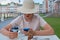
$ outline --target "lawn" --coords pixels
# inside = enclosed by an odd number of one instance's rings
[[[49,17],[45,17],[47,18],[44,18],[52,27],[54,30],[56,35],[60,38],[60,18],[55,18],[51,17],[53,18]]]

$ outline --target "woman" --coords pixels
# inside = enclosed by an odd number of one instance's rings
[[[19,11],[24,14],[21,16],[19,16],[9,24],[4,28],[1,30],[4,35],[5,33],[5,35],[10,37],[11,38],[16,38],[18,34],[16,33],[18,32],[13,33],[15,32],[10,32],[10,28],[13,26],[16,26],[16,24],[23,28],[26,28],[27,27],[31,29],[27,32],[25,31],[22,32],[26,35],[28,35],[29,40],[30,39],[34,36],[39,35],[50,35],[54,34],[54,30],[52,28],[48,23],[43,20],[43,18],[37,15],[35,15],[37,11],[38,13],[38,11],[35,6],[33,0],[24,0],[23,5],[20,9]],[[41,30],[40,28],[41,27],[45,30]]]

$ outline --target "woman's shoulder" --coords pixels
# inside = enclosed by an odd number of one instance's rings
[[[12,21],[17,21],[22,20],[23,16],[22,15],[17,17]]]
[[[35,14],[34,17],[39,19],[42,18],[39,14]]]
[[[23,18],[23,15],[16,17],[16,19],[20,19]]]

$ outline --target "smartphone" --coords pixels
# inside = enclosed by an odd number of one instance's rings
[[[23,28],[23,30],[28,32],[30,28]]]
[[[10,31],[13,32],[18,32],[18,27],[12,27]]]

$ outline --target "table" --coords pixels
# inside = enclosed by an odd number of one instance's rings
[[[36,40],[43,40],[47,38],[47,39],[52,40],[59,40],[59,38],[55,35],[52,35],[48,36],[35,36],[33,37],[38,39]]]
[[[37,40],[44,39],[45,38],[49,38],[51,40],[59,40],[59,38],[55,35],[52,35],[48,36],[35,36],[32,38],[37,38]],[[4,35],[0,33],[0,40],[20,40],[16,38],[14,39],[10,39],[6,36],[4,36]],[[26,40],[28,38],[26,37],[24,40]]]

